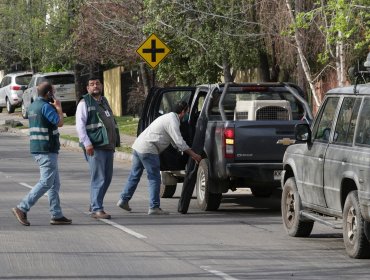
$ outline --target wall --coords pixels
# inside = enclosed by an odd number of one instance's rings
[[[124,66],[120,66],[106,71],[104,71],[104,95],[107,99],[112,109],[114,115],[117,116],[122,116],[123,112],[122,108],[121,81],[121,75],[124,70]]]

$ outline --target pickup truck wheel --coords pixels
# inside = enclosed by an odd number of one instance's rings
[[[291,177],[285,182],[282,194],[281,205],[281,210],[284,227],[287,232],[290,236],[297,237],[305,237],[309,236],[312,230],[314,223],[314,221],[304,218],[299,214],[302,209],[302,205],[301,201],[296,184],[295,178]]]
[[[370,257],[370,244],[366,236],[366,232],[365,232],[367,228],[366,223],[363,218],[360,209],[358,195],[358,191],[352,191],[347,196],[343,210],[343,237],[346,250],[349,256],[353,258],[366,258]]]
[[[22,100],[21,108],[21,112],[23,119],[28,119],[28,116],[27,111],[25,107],[24,103]]]
[[[252,187],[250,188],[253,195],[253,196],[258,197],[269,197],[271,196],[273,191],[273,187]]]
[[[160,197],[163,198],[172,198],[176,191],[176,186],[178,185],[165,185],[161,184],[160,189]]]
[[[218,209],[220,205],[222,197],[222,193],[211,193],[209,189],[210,181],[209,176],[208,163],[208,159],[203,159],[199,164],[197,175],[196,184],[196,190],[198,206],[199,206],[201,210],[206,211],[213,211]]]
[[[11,105],[11,104],[8,98],[6,100],[6,107],[9,114],[12,113],[14,113],[15,109],[15,107]]]

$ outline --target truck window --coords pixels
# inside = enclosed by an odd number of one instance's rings
[[[188,103],[191,96],[191,91],[167,91],[169,92],[164,92],[159,106],[159,113],[162,115],[173,111],[176,104],[181,101],[184,101]]]
[[[365,98],[363,104],[359,117],[358,125],[355,140],[356,138],[356,145],[363,146],[370,146],[370,98],[366,97],[368,98]]]
[[[354,132],[356,124],[359,109],[361,102],[361,98],[347,97],[349,98],[344,98],[339,114],[335,130],[333,142],[337,144],[352,144],[353,142]]]
[[[339,102],[339,97],[329,97],[326,101],[319,113],[320,114],[317,122],[315,123],[313,131],[313,135],[314,135],[313,139],[318,140],[322,142],[328,142],[332,126],[332,121],[333,121],[338,102]]]

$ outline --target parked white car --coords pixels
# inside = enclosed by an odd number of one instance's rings
[[[25,91],[23,95],[22,108],[22,115],[24,119],[28,119],[28,109],[31,104],[38,96],[37,91],[37,87],[40,83],[44,81],[48,81],[54,86],[56,98],[60,100],[62,105],[63,112],[68,116],[74,116],[76,109],[75,77],[73,71],[67,71],[65,72],[59,72],[37,73],[33,75],[28,87]]]
[[[10,73],[4,76],[0,84],[0,112],[2,112],[2,109],[6,107],[8,112],[9,113],[13,113],[16,108],[21,106],[23,93],[30,81],[32,76],[32,72],[18,72],[16,73]]]

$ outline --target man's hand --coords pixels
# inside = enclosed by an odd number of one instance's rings
[[[188,149],[188,150],[183,151],[186,152],[192,159],[196,161],[197,165],[202,159],[202,158],[199,154],[195,153],[192,149]]]
[[[199,154],[195,153],[192,155],[192,159],[196,161],[197,164],[199,164],[199,163],[202,159],[202,158]]]
[[[94,154],[94,150],[93,145],[90,145],[85,147],[86,150],[86,154],[90,156],[93,156]]]

